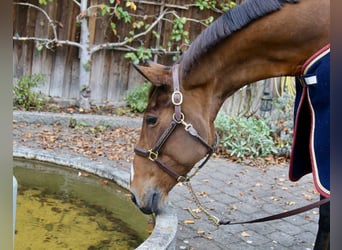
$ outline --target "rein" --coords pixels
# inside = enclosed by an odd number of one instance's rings
[[[200,136],[198,132],[191,123],[185,122],[185,116],[181,109],[181,105],[183,101],[183,96],[180,90],[179,75],[179,64],[175,64],[172,69],[173,85],[173,92],[171,98],[171,100],[174,106],[174,113],[171,121],[169,125],[151,149],[147,150],[136,146],[134,150],[137,155],[144,157],[157,164],[160,169],[161,169],[172,177],[178,182],[188,182],[190,179],[190,177],[186,175],[184,176],[179,174],[173,170],[164,163],[159,159],[160,150],[178,125],[183,125],[186,132],[190,135],[196,139],[203,145],[208,148],[208,152],[205,159],[198,168],[199,169],[203,167],[215,151],[219,143],[219,138],[217,133],[215,133],[216,138],[215,139],[216,142],[214,146],[209,145],[207,141]]]

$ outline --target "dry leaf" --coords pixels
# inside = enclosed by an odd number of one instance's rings
[[[208,194],[204,191],[200,192],[199,191],[199,196],[204,197],[208,196],[206,195]]]
[[[108,180],[102,179],[98,181],[100,182],[99,183],[102,185],[107,185],[108,184]]]
[[[297,203],[293,201],[286,201],[285,204],[291,206],[295,205]]]
[[[192,209],[192,212],[197,213],[201,213],[201,209],[197,208],[196,209]]]
[[[83,173],[79,171],[78,174],[78,176],[88,177],[90,175],[87,173]]]
[[[50,136],[49,138],[50,142],[54,142],[56,140],[56,136]]]
[[[32,137],[32,133],[29,133],[29,132],[24,135],[26,138],[31,138]]]
[[[306,200],[311,201],[313,199],[312,196],[305,193],[302,193],[303,195],[306,199]]]
[[[197,233],[199,236],[204,236],[205,235],[205,231],[203,230],[198,230]]]
[[[239,208],[235,205],[231,205],[231,210],[237,210]]]
[[[193,224],[196,223],[192,220],[184,220],[183,223],[186,224]]]
[[[243,232],[242,231],[241,236],[246,237],[250,237],[250,236],[247,232]]]

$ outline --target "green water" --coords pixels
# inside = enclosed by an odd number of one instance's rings
[[[150,218],[142,214],[131,202],[127,191],[110,182],[90,175],[89,176],[79,175],[78,171],[74,171],[57,166],[30,161],[15,160],[14,174],[18,182],[17,212],[16,219],[15,250],[63,249],[86,249],[90,250],[101,249],[134,249],[148,237],[148,232],[153,228],[149,224]]]

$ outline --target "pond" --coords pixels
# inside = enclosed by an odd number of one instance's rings
[[[52,249],[125,249],[133,249],[139,246],[149,235],[153,228],[151,224],[151,217],[142,214],[132,203],[128,191],[119,187],[112,182],[86,173],[51,164],[34,161],[15,159],[14,164],[14,174],[18,182],[18,192],[16,212],[15,245],[15,249],[21,250]]]

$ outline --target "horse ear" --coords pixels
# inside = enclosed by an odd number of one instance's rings
[[[148,61],[148,66],[144,66],[138,65],[133,64],[134,67],[140,74],[154,85],[156,86],[167,85],[171,85],[172,80],[170,67],[165,66],[160,64],[154,63],[152,61]]]

